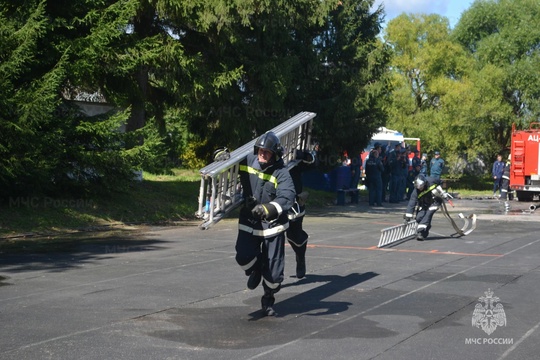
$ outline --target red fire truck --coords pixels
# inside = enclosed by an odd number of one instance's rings
[[[510,190],[515,190],[519,201],[526,201],[539,200],[540,192],[540,177],[539,173],[540,161],[540,123],[536,122],[530,124],[529,130],[516,130],[514,123],[512,127],[511,149]]]

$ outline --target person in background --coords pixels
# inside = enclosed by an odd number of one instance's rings
[[[415,149],[413,151],[414,155],[412,159],[411,160],[411,164],[408,175],[407,180],[407,200],[410,200],[411,195],[413,190],[414,190],[414,186],[413,182],[416,177],[420,174],[421,168],[421,160],[419,156],[418,155],[418,151],[419,150]]]
[[[407,179],[409,171],[409,160],[408,156],[409,152],[406,148],[403,148],[400,155],[399,160],[401,167],[400,185],[399,196],[398,200],[400,201],[404,201],[406,197],[407,187]]]
[[[253,153],[248,155],[240,164],[240,180],[243,191],[244,205],[240,210],[238,225],[239,229],[235,246],[237,263],[248,277],[247,287],[252,290],[256,289],[263,279],[264,294],[261,300],[261,305],[265,315],[272,316],[276,314],[273,308],[275,300],[274,294],[279,291],[284,277],[285,259],[285,233],[289,226],[288,211],[293,206],[295,197],[294,183],[282,159],[283,150],[278,137],[270,131],[262,135],[255,141]]]
[[[440,178],[444,169],[445,164],[444,160],[440,157],[440,152],[435,150],[434,154],[434,158],[431,160],[430,165],[430,176],[437,179],[441,179]]]
[[[396,144],[393,150],[389,153],[388,158],[388,165],[390,173],[389,193],[390,191],[389,200],[390,203],[397,203],[402,199],[403,193],[400,199],[401,163],[399,160],[401,153],[401,144]]]
[[[508,200],[510,200],[510,195],[509,191],[510,179],[511,157],[511,154],[509,154],[508,159],[505,165],[502,177],[501,188],[501,200],[504,200],[505,209],[507,212],[510,208],[510,206]]]
[[[388,160],[388,153],[385,145],[384,147],[379,143],[375,143],[374,148],[376,149],[380,149],[379,153],[379,157],[383,165],[384,170],[382,174],[382,203],[387,201],[386,197],[389,192],[389,188],[390,176],[391,176],[390,171]]]
[[[379,157],[379,150],[373,149],[370,153],[365,165],[366,181],[368,189],[368,197],[370,206],[375,206],[382,207],[382,173],[384,172],[384,168],[382,163]]]
[[[499,198],[501,197],[502,185],[502,177],[504,172],[505,164],[502,160],[502,156],[503,155],[499,154],[497,155],[497,159],[493,164],[492,168],[493,188],[493,198],[497,197],[497,189],[499,192]]]
[[[423,176],[428,176],[428,169],[427,162],[428,164],[427,158],[427,154],[425,153],[423,153],[421,159],[421,165],[420,174],[425,175]]]
[[[362,162],[360,153],[357,152],[356,151],[350,160],[351,180],[349,186],[350,189],[357,189],[360,179]]]

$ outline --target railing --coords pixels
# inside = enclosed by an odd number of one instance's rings
[[[239,178],[239,164],[254,150],[255,139],[231,152],[226,160],[213,162],[200,170],[201,180],[198,209],[195,215],[204,221],[198,226],[202,229],[207,229],[219,221],[229,213],[242,204],[242,191]],[[313,119],[317,114],[309,112],[301,112],[271,130],[279,137],[284,150],[283,160],[289,169],[293,168],[298,162],[295,158],[296,149],[301,150],[308,149],[311,143],[311,135]]]

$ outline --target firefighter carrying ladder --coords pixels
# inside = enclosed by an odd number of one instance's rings
[[[204,221],[199,226],[203,231],[219,221],[229,213],[242,204],[242,191],[239,176],[239,170],[240,164],[253,150],[256,138],[248,143],[222,157],[222,160],[215,161],[200,170],[201,180],[198,209],[195,215]],[[295,159],[296,150],[308,149],[311,143],[311,135],[313,119],[317,114],[309,112],[301,112],[271,130],[280,138],[281,144],[284,149],[283,161],[289,170],[298,164],[299,160]]]

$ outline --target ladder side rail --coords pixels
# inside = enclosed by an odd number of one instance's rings
[[[206,186],[204,177],[201,177],[201,182],[198,199],[199,201],[198,210],[196,214],[197,217],[202,217],[204,213],[205,201],[205,195],[204,191]]]
[[[309,122],[304,123],[293,131],[289,132],[285,141],[287,145],[288,152],[287,153],[287,162],[295,161],[296,150],[303,150],[309,148],[309,141],[311,133],[312,120],[307,121]]]
[[[219,209],[224,212],[227,211],[227,207],[231,205],[235,201],[234,196],[234,191],[235,177],[239,177],[237,171],[239,167],[233,166],[226,172],[222,173],[223,180],[222,182],[223,184],[220,199],[221,203]]]
[[[230,193],[231,200],[231,204],[235,204],[237,201],[241,201],[242,199],[240,178],[239,173],[239,169],[240,165],[236,164],[235,166],[230,169],[230,172],[232,180],[231,195]]]
[[[216,177],[218,177],[217,186],[218,184],[216,198],[215,200],[216,202],[215,210],[216,209],[220,212],[224,210],[224,196],[226,192],[226,191],[223,190],[226,189],[228,180],[227,178],[228,172],[222,172]]]
[[[282,145],[284,147],[285,153],[283,157],[283,159],[285,163],[286,164],[291,161],[295,159],[296,146],[294,136],[298,129],[298,128],[295,129],[289,132],[281,139]]]
[[[302,133],[306,134],[306,135],[303,140],[302,147],[304,149],[309,149],[311,145],[312,138],[313,120],[312,118],[311,120],[302,125],[305,127],[305,128]]]
[[[200,172],[203,175],[211,175],[223,171],[232,165],[243,160],[252,149],[255,143],[256,139],[255,139],[230,153],[230,158],[224,161],[220,161],[214,162],[201,169]],[[311,120],[315,117],[315,113],[304,112],[297,115],[271,130],[279,137],[282,137],[287,134],[292,130],[294,130],[305,123]]]
[[[303,124],[298,128],[298,132],[296,141],[296,145],[297,149],[302,150],[306,150],[307,148],[305,145],[305,140],[308,136],[307,132],[309,128],[306,125],[310,122]]]
[[[212,222],[214,218],[215,210],[216,206],[217,190],[218,186],[217,182],[215,178],[212,178],[212,181],[207,185],[211,186],[211,196],[209,200],[210,205],[209,208],[209,221]]]
[[[279,136],[284,134],[306,122],[314,118],[316,115],[315,113],[307,112],[302,112],[277,126],[271,130]]]
[[[207,177],[213,180],[207,182],[209,187],[211,183],[216,185],[212,187],[212,197],[210,200],[210,208],[203,218],[205,221],[199,227],[203,229],[206,229],[219,221],[226,215],[237,207],[242,204],[242,198],[240,193],[236,191],[240,183],[239,180],[239,170],[240,166],[239,163],[232,166],[224,172],[222,172],[212,177]]]

